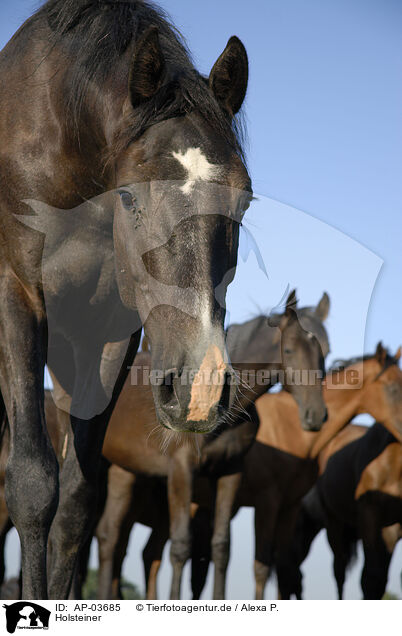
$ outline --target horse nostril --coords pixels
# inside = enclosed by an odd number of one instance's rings
[[[313,412],[311,409],[307,409],[305,414],[305,418],[306,422],[310,425],[313,421]]]
[[[324,417],[323,419],[323,423],[325,423],[328,419],[328,411],[326,407],[325,409]]]
[[[173,384],[175,375],[174,372],[171,371],[166,373],[161,385],[160,385],[159,389],[160,403],[165,407],[175,407],[178,403],[177,397],[176,397]]]
[[[221,397],[218,406],[218,411],[220,415],[226,414],[231,405],[232,395],[230,378],[232,373],[226,372],[224,378],[224,380]]]

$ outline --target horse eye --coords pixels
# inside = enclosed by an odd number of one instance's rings
[[[399,385],[393,382],[394,383],[389,384],[388,386],[388,390],[390,393],[390,394],[394,396],[398,394],[400,390],[400,389]]]
[[[285,354],[291,354],[292,352],[292,350],[288,348],[285,348],[284,351]]]
[[[132,211],[134,207],[134,199],[130,192],[126,191],[123,191],[119,192],[120,197],[123,207],[126,211]]]

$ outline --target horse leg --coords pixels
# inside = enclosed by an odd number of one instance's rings
[[[255,600],[263,600],[264,598],[265,587],[270,575],[271,567],[265,563],[256,559],[254,561],[255,594]]]
[[[94,533],[90,533],[79,553],[76,564],[69,596],[69,600],[79,600],[83,598],[83,589],[88,573],[88,565],[93,534]]]
[[[361,577],[361,584],[364,600],[380,600],[385,593],[388,576],[388,571],[394,547],[396,541],[385,542],[384,536],[388,538],[387,533],[392,535],[392,527],[382,529],[380,525],[381,513],[380,507],[371,502],[361,500],[358,504],[360,533],[363,544],[365,559]]]
[[[389,553],[380,532],[379,532],[375,542],[363,542],[364,548],[365,561],[361,577],[361,585],[363,593],[364,600],[381,600],[386,590],[386,586],[388,578],[388,571],[392,553]]]
[[[321,520],[316,519],[302,506],[297,517],[294,535],[294,539],[292,543],[289,567],[292,569],[292,580],[293,580],[291,592],[295,595],[298,600],[302,600],[302,579],[301,566],[309,553],[311,545],[315,538],[323,527]]]
[[[328,515],[327,528],[327,535],[329,543],[333,553],[333,570],[336,581],[338,594],[338,599],[342,601],[343,595],[343,590],[345,579],[346,570],[350,560],[352,542],[347,537],[347,532],[344,524],[335,520],[332,516]]]
[[[12,522],[10,518],[5,498],[5,468],[9,452],[9,432],[5,412],[5,406],[0,394],[0,426],[2,429],[1,433],[0,468],[0,586],[3,584],[5,575],[5,543],[8,532],[13,526]]]
[[[278,512],[277,505],[275,505],[275,493],[261,492],[257,500],[255,507],[255,555],[254,566],[255,588],[255,596],[256,600],[264,600],[264,595],[265,587],[270,574],[273,558],[273,546],[276,520]]]
[[[127,551],[129,541],[133,526],[138,517],[134,498],[134,506],[132,505],[124,519],[122,521],[113,556],[113,560],[111,586],[111,594],[110,598],[123,600],[124,598],[121,587],[122,567]]]
[[[138,348],[140,333],[133,334],[129,346],[125,342],[126,354],[117,379],[110,402],[103,413],[87,420],[71,416],[73,435],[69,436],[66,455],[60,475],[60,503],[51,529],[50,538],[52,545],[51,581],[49,589],[52,598],[60,599],[68,598],[77,559],[80,550],[90,532],[96,516],[102,448],[107,425],[116,402],[126,379],[129,367]],[[76,367],[78,378],[80,377],[79,369],[85,369],[87,361],[90,369],[94,368],[94,353],[83,348],[77,348],[75,355],[77,359]],[[99,376],[98,381],[101,388]]]
[[[168,476],[168,493],[170,524],[170,535],[171,541],[170,558],[173,570],[170,596],[171,600],[180,598],[181,579],[184,566],[191,553],[190,509],[192,496],[194,457],[192,451],[187,447],[180,447],[170,462]]]
[[[34,302],[28,299],[25,290],[19,287],[16,279],[3,277],[0,288],[1,305],[0,322],[0,390],[5,403],[10,427],[10,450],[7,464],[5,489],[8,511],[20,537],[23,578],[22,597],[32,599],[47,599],[46,557],[49,529],[57,508],[58,492],[58,464],[45,426],[43,380],[45,360],[45,320],[34,315],[29,305]]]
[[[236,474],[224,476],[218,479],[215,508],[215,515],[214,528],[211,545],[212,545],[212,560],[214,564],[214,586],[213,599],[225,599],[225,593],[226,574],[230,553],[230,523],[233,513],[234,505],[242,477],[241,472]]]
[[[0,539],[0,586],[3,584],[5,576],[5,544],[7,535],[13,526],[11,520],[8,516],[6,520],[3,519],[3,523],[1,524]]]
[[[199,506],[192,521],[192,534],[193,538],[191,580],[191,584],[193,596],[193,600],[199,600],[201,596],[206,580],[211,559],[211,549],[212,533],[211,514],[210,510]]]
[[[169,538],[169,523],[153,528],[152,532],[146,545],[143,551],[143,558],[146,586],[146,596],[147,600],[152,600],[157,599],[157,578],[162,559],[163,550]]]
[[[275,533],[275,563],[276,567],[279,597],[284,600],[290,599],[293,593],[301,595],[301,580],[298,576],[300,572],[295,566],[292,553],[292,545],[295,533],[297,517],[299,510],[299,505],[284,505],[279,515]]]
[[[93,525],[91,531],[87,537],[84,544],[79,553],[76,564],[72,585],[70,590],[69,599],[83,599],[83,587],[87,579],[91,545],[95,534],[96,527],[103,512],[105,504],[107,485],[108,462],[102,460],[100,497],[98,499],[98,507],[94,524]]]
[[[69,439],[67,453],[60,476],[60,501],[58,510],[50,532],[51,558],[49,566],[49,591],[51,598],[60,599],[68,598],[79,554],[90,532],[96,508],[97,486],[97,479],[100,455],[106,423],[102,418],[95,418],[90,422],[82,420],[77,421],[72,417],[74,436]]]
[[[133,488],[136,478],[134,474],[124,470],[114,464],[109,468],[108,483],[108,489],[106,503],[104,511],[96,530],[96,535],[99,547],[98,599],[106,599],[115,598],[112,592],[113,569],[116,547],[118,543],[122,524],[129,512],[133,502]],[[133,519],[130,525],[130,531],[134,521]]]

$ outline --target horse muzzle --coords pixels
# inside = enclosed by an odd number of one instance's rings
[[[321,430],[322,426],[327,419],[328,413],[326,408],[316,410],[312,408],[307,408],[301,416],[301,421],[302,429],[306,431],[317,432]]]
[[[165,371],[162,381],[153,389],[156,410],[160,421],[165,427],[178,432],[208,433],[214,430],[229,407],[230,399],[230,370],[224,361],[219,348],[215,345],[210,345],[199,368],[195,371],[190,369],[171,370]]]

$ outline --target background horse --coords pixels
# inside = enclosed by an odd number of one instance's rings
[[[291,393],[296,403],[302,428],[308,431],[319,430],[327,417],[327,413],[322,394],[322,380],[325,374],[324,361],[329,351],[328,337],[322,322],[326,320],[329,312],[329,296],[325,293],[315,308],[303,308],[292,313],[291,308],[295,309],[295,298],[290,294],[284,316],[275,315],[268,318],[271,326],[277,325],[282,330],[281,351],[281,365],[270,365],[263,360],[272,359],[272,352],[268,347],[269,339],[265,340],[265,346],[261,347],[257,338],[248,341],[253,351],[258,350],[256,370],[270,370],[269,382],[251,386],[253,390],[249,398],[253,401],[248,410],[254,424],[253,443],[259,423],[259,418],[253,403],[279,380],[286,391]],[[215,472],[225,473],[217,483],[211,544],[212,548],[212,558],[215,567],[214,586],[214,598],[220,599],[225,597],[226,572],[229,560],[230,548],[230,522],[233,508],[240,484],[242,464],[229,462],[225,448],[231,448],[228,431],[204,448],[203,457],[206,467],[212,466]],[[233,339],[229,352],[234,351],[234,368],[243,368],[237,361],[250,359],[250,352],[243,346],[243,355],[236,358],[240,348]],[[280,380],[271,370],[276,367],[279,371]],[[225,459],[226,467],[222,469],[222,459]],[[250,363],[243,365],[253,369]],[[239,421],[245,418],[239,413]],[[277,349],[279,344],[273,340]],[[200,511],[198,517],[205,515]],[[230,344],[230,332],[227,340]],[[204,567],[207,561],[203,558]],[[203,547],[202,554],[207,550]]]
[[[292,592],[298,599],[302,599],[302,576],[300,567],[308,554],[312,543],[316,536],[326,525],[324,508],[318,491],[316,482],[309,492],[303,497],[298,515],[292,542],[292,575],[288,570],[287,582],[291,596]],[[368,430],[367,426],[349,424],[338,433],[323,449],[318,456],[319,474],[323,473],[330,457],[347,445],[363,436]],[[341,589],[343,585],[346,569],[356,559],[356,537],[354,532],[343,536],[342,556],[334,561],[334,572],[338,590],[338,598],[342,598]]]
[[[169,518],[166,479],[131,473],[113,464],[108,470],[107,497],[105,506],[101,519],[96,528],[95,534],[99,547],[98,598],[123,598],[120,587],[122,566],[133,525],[137,522],[149,527],[152,531],[143,551],[144,574],[146,585],[146,599],[157,599],[157,576],[162,558],[162,553],[169,535]],[[85,581],[87,557],[84,553],[83,569],[80,573],[81,579],[78,584]],[[76,591],[79,596],[79,587]]]
[[[253,441],[258,423],[252,408],[255,398],[276,382],[280,370],[286,368],[291,373],[323,370],[323,356],[321,344],[325,355],[329,349],[327,337],[321,321],[325,319],[328,311],[328,298],[325,294],[316,308],[297,309],[294,292],[289,295],[286,308],[282,315],[268,318],[261,316],[248,323],[229,327],[227,340],[229,355],[235,369],[249,372],[248,379],[253,378],[253,383],[242,387],[241,410],[232,416],[228,426],[217,435],[206,438],[198,453],[197,449],[187,446],[176,447],[172,444],[166,448],[165,453],[161,451],[152,411],[150,388],[126,385],[107,432],[103,452],[110,461],[133,472],[168,476],[170,517],[171,559],[173,567],[172,597],[178,597],[183,566],[191,551],[191,535],[190,518],[191,502],[198,501],[196,494],[202,492],[203,504],[206,498],[217,509],[216,520],[222,512],[230,521],[231,493],[225,491],[227,479],[224,473],[240,469],[241,459]],[[308,384],[292,384],[290,379],[289,390],[298,397],[304,424],[317,426],[325,415],[321,394],[321,380]],[[105,556],[107,549],[109,557],[100,559],[100,579],[102,586],[99,592],[103,599],[111,596],[111,565],[114,553],[123,554],[127,545],[117,532],[119,523],[102,519],[101,524],[113,525],[113,533],[102,533],[103,544],[99,551]],[[223,595],[220,563],[228,558],[229,541],[216,531],[214,558],[216,578],[214,595]],[[131,503],[131,490],[129,480],[120,494],[120,506],[113,509],[114,518],[122,520],[131,506],[135,506],[135,501]],[[200,474],[213,485],[205,490],[200,485]],[[271,371],[271,375],[265,374],[265,381],[259,383],[256,372]],[[104,588],[103,584],[108,578],[101,573],[109,567],[109,582]],[[143,377],[138,360],[138,370],[135,374],[136,379]],[[142,399],[135,397],[136,392],[140,393]],[[285,361],[281,360],[285,350]]]
[[[321,477],[303,504],[295,540],[295,550],[298,554],[297,559],[299,565],[303,561],[315,536],[322,528],[326,528],[329,543],[334,555],[333,564],[339,599],[343,599],[343,588],[347,569],[353,562],[358,540],[362,540],[364,552],[364,566],[360,577],[364,599],[381,599],[385,592],[389,566],[394,548],[401,535],[402,511],[402,446],[388,430],[377,422],[371,428],[361,427],[361,431],[354,433],[348,444],[342,444],[340,448],[334,448]]]
[[[237,499],[232,511],[233,516],[241,506],[253,506],[255,510],[255,531],[256,541],[254,570],[256,583],[256,598],[262,598],[271,567],[275,564],[281,598],[287,598],[298,589],[291,575],[293,569],[291,548],[298,513],[302,499],[315,482],[318,474],[317,455],[334,436],[358,413],[368,412],[374,417],[381,415],[389,430],[402,439],[400,412],[402,401],[396,398],[395,386],[400,387],[402,373],[398,366],[400,351],[392,358],[379,342],[375,355],[359,359],[355,359],[328,374],[327,380],[333,388],[324,388],[324,394],[329,416],[319,432],[308,432],[301,429],[296,404],[287,393],[266,394],[256,402],[260,423],[255,442],[246,455]],[[202,591],[207,571],[204,557],[201,566],[194,559],[192,576],[194,597],[198,598]],[[356,380],[361,379],[361,385],[355,389],[345,388],[345,378],[353,375]]]
[[[151,358],[149,353],[141,352],[137,356],[111,419],[104,442],[103,454],[111,462],[132,472],[123,476],[122,471],[109,471],[110,492],[103,517],[97,530],[100,547],[99,596],[108,599],[118,590],[117,577],[111,573],[120,569],[127,543],[131,526],[141,516],[143,487],[138,486],[136,475],[168,476],[172,544],[184,541],[178,530],[185,525],[188,534],[185,538],[188,554],[191,547],[190,510],[194,498],[193,479],[201,470],[205,476],[203,482],[211,480],[213,485],[203,495],[202,503],[214,500],[216,484],[222,474],[222,468],[238,470],[242,456],[253,441],[256,429],[254,412],[250,410],[257,395],[276,382],[281,371],[287,370],[290,390],[299,401],[299,410],[305,426],[318,426],[326,414],[321,392],[321,378],[323,374],[323,348],[325,355],[329,349],[326,332],[322,324],[327,315],[329,301],[326,293],[316,307],[297,309],[295,293],[290,292],[284,313],[268,317],[262,316],[243,324],[228,328],[228,347],[230,356],[235,358],[234,365],[239,372],[246,368],[253,385],[247,384],[235,404],[238,409],[219,433],[200,439],[165,437],[158,428],[150,380]],[[72,433],[65,412],[56,408],[52,401],[47,398],[46,417],[50,431],[58,431],[58,439],[53,441],[62,463]],[[155,533],[147,548],[146,554],[152,555],[157,546],[160,554],[169,535],[164,536],[162,529],[166,517],[158,513],[159,503],[154,500]],[[211,445],[219,445],[222,438],[226,442],[219,446],[221,458],[214,447],[214,462],[204,460],[204,451]],[[310,371],[315,372],[312,383],[308,373],[306,383],[293,381],[293,376]],[[56,384],[56,404],[66,399]],[[83,567],[75,589],[76,596],[86,567]],[[116,549],[120,531],[124,537]],[[249,360],[242,368],[239,360]],[[266,375],[260,377],[257,373],[264,370]],[[214,466],[219,466],[219,472],[213,473]],[[160,557],[151,559],[155,562],[160,561]],[[196,492],[204,491],[197,486]],[[181,515],[189,515],[185,520]]]
[[[46,558],[49,527],[51,531],[50,595],[55,598],[67,597],[78,550],[90,525],[95,505],[99,463],[106,426],[138,346],[142,323],[152,346],[152,367],[162,372],[162,384],[153,388],[157,414],[166,427],[179,431],[210,432],[219,422],[222,385],[182,383],[180,379],[185,366],[196,372],[231,373],[225,360],[222,300],[236,266],[240,222],[252,193],[233,119],[245,97],[248,75],[247,55],[241,42],[233,36],[206,79],[196,71],[179,34],[160,12],[146,2],[122,2],[110,0],[48,0],[19,30],[0,54],[0,141],[0,273],[2,302],[0,309],[0,388],[10,423],[10,450],[6,474],[6,503],[21,540],[24,598],[47,598]],[[45,361],[69,397],[72,428],[59,485],[58,464],[45,427],[43,380]],[[219,302],[215,290],[220,283]]]

